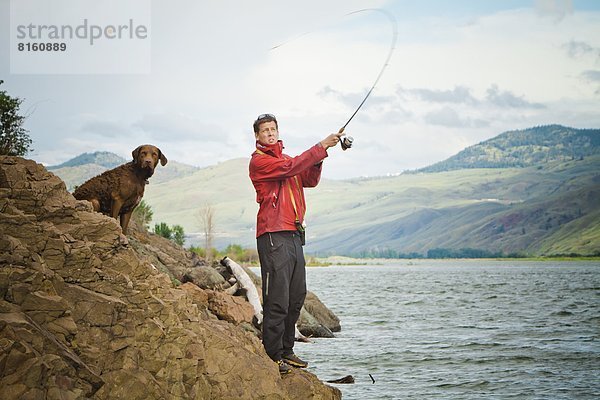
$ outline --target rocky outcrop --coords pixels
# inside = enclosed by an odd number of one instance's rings
[[[89,202],[75,200],[66,190],[62,181],[35,162],[15,157],[0,157],[0,399],[83,399],[339,399],[340,391],[325,385],[313,375],[300,369],[281,378],[276,366],[266,355],[256,334],[242,327],[248,316],[241,313],[228,323],[224,317],[235,302],[219,291],[210,292],[190,283],[175,287],[173,278],[160,270],[175,258],[167,252],[140,254],[139,250],[148,248],[133,235],[127,245],[117,221],[92,211]]]

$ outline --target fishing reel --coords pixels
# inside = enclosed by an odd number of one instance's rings
[[[340,138],[340,144],[342,148],[344,151],[352,147],[353,141],[353,137],[349,136],[345,136],[347,137]]]

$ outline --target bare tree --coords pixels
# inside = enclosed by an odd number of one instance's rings
[[[205,259],[208,264],[212,261],[212,246],[214,235],[214,216],[215,212],[213,208],[210,204],[207,203],[202,206],[198,212],[198,216],[201,223],[205,239]]]

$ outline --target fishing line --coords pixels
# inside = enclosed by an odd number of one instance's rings
[[[344,15],[346,16],[369,11],[375,11],[384,14],[389,20],[392,26],[392,38],[388,54],[374,82],[357,108],[343,126],[339,129],[338,133],[342,134],[348,125],[357,114],[371,94],[377,85],[387,67],[395,49],[398,33],[397,22],[393,14],[386,10],[377,8],[370,8],[368,9],[363,9],[351,12]],[[340,141],[342,149],[345,150],[351,147],[353,142],[353,137],[348,136],[341,140]],[[278,48],[311,32],[305,32],[289,40],[275,46],[269,50],[273,50]]]
[[[397,27],[397,23],[395,17],[389,12],[383,9],[378,9],[374,8],[372,9],[364,9],[352,12],[347,15],[349,15],[361,12],[370,11],[375,11],[380,12],[386,16],[389,20],[392,26],[393,32],[392,39],[388,55],[378,75],[373,84],[363,99],[354,112],[348,120],[340,129],[338,133],[343,133],[345,129],[355,116],[362,107],[378,83],[388,65],[394,51],[397,39],[398,32]]]

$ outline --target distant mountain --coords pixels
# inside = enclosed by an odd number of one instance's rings
[[[546,125],[522,130],[510,131],[476,145],[467,148],[446,160],[418,170],[418,172],[435,172],[448,171],[469,168],[497,168],[526,167],[554,161],[563,161],[579,159],[600,153],[600,129],[578,129],[566,127],[559,125]]]
[[[106,169],[110,169],[126,162],[127,160],[113,153],[104,151],[97,151],[93,153],[84,153],[59,165],[46,167],[49,170],[53,170],[70,167],[75,167],[92,164],[97,165]]]

